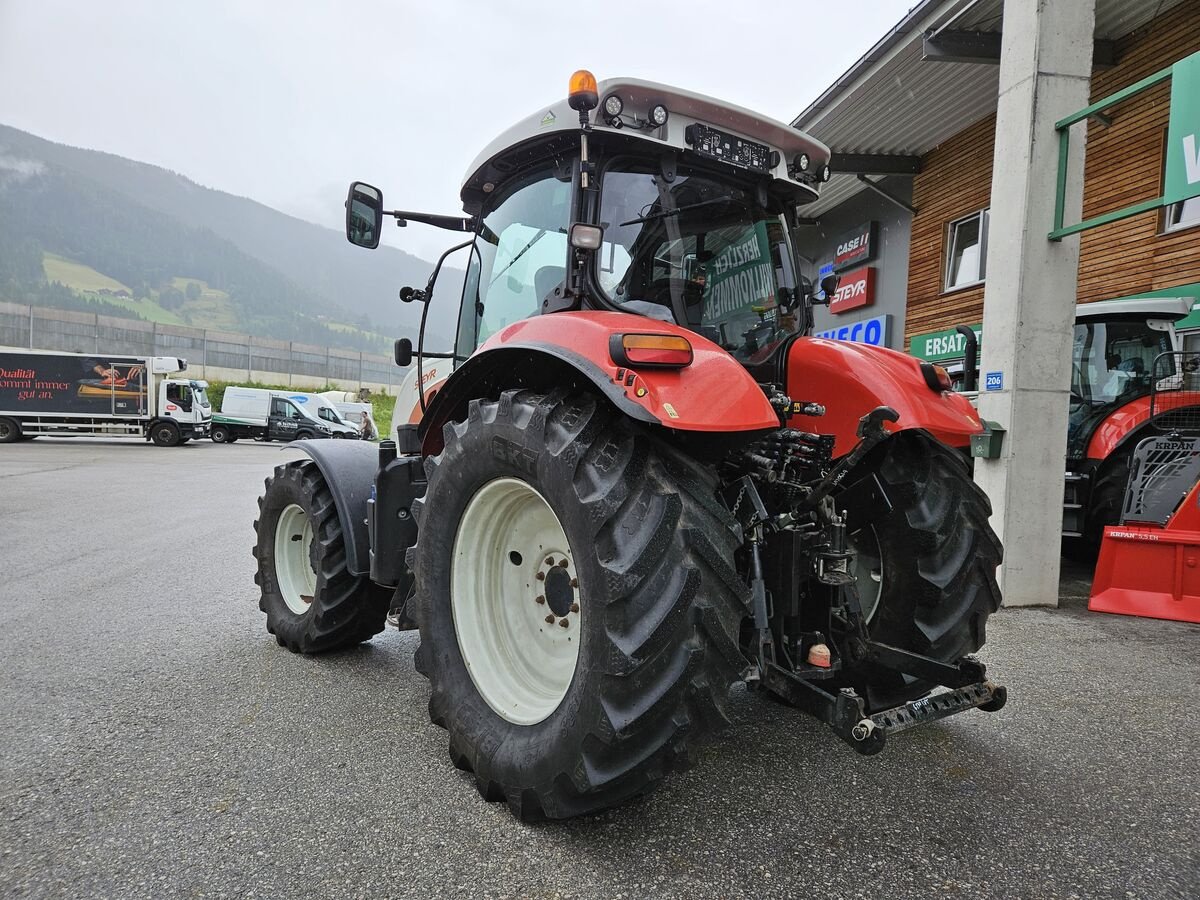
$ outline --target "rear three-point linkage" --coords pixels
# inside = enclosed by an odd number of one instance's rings
[[[895,410],[881,406],[861,418],[856,432],[860,442],[836,464],[831,462],[832,438],[784,427],[742,452],[741,465],[744,473],[733,482],[733,508],[746,537],[755,639],[747,682],[764,686],[830,725],[836,734],[861,754],[873,754],[882,751],[888,735],[973,708],[994,711],[1005,705],[1006,690],[985,679],[985,666],[970,656],[950,664],[871,640],[860,601],[854,567],[855,552],[848,543],[846,513],[839,510],[834,498],[847,475],[891,433],[884,426],[899,419]],[[821,627],[788,635],[777,623],[764,569],[764,545],[770,536],[790,532],[809,564],[804,621],[825,623]],[[852,681],[853,671],[867,665],[889,669],[950,690],[870,715],[863,697],[852,687],[825,687]],[[788,507],[773,513],[764,501],[760,485],[773,501],[784,500]],[[801,412],[800,406],[782,396],[789,412]],[[807,415],[824,412],[818,407]]]

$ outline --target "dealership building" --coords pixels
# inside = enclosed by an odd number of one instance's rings
[[[817,309],[815,327],[818,335],[885,345],[937,362],[962,358],[963,339],[953,331],[958,324],[980,327],[986,281],[998,274],[986,271],[1004,7],[1002,0],[925,0],[915,8],[792,122],[831,147],[834,175],[817,202],[807,207],[797,243],[812,270],[840,272],[841,284],[829,307]],[[1108,223],[1081,233],[1076,298],[1079,303],[1135,297],[1200,297],[1200,197]],[[1082,216],[1089,219],[1162,195],[1171,85],[1162,81],[1087,119]],[[1200,50],[1200,0],[1096,0],[1090,92],[1093,102],[1129,87]],[[1179,323],[1187,349],[1200,349],[1200,311]]]

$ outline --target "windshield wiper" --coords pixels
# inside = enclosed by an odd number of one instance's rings
[[[728,201],[744,201],[744,197],[733,194],[728,194],[701,201],[650,214],[619,223],[619,227],[646,222],[677,215],[684,211]]]

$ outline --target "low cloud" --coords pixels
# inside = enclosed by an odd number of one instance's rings
[[[18,183],[39,175],[45,171],[45,165],[40,161],[32,159],[15,157],[6,154],[0,149],[0,187],[5,187],[11,184]]]

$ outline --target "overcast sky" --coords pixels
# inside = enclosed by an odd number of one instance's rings
[[[599,79],[621,74],[665,82],[727,99],[788,122],[902,17],[908,3],[870,0],[852,2],[615,0],[599,3],[440,0],[376,2],[201,0],[0,0],[0,121],[58,142],[106,151],[172,169],[204,185],[247,196],[303,218],[340,228],[346,184],[356,177],[382,186],[388,206],[456,214],[463,171],[486,142],[513,122],[563,94],[571,71],[589,67]],[[446,233],[413,225],[384,239],[429,259],[447,244]]]

